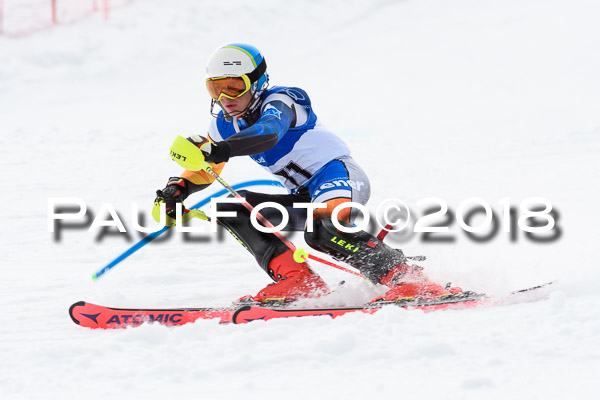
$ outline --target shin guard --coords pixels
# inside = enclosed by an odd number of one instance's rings
[[[275,280],[277,279],[269,273],[269,262],[274,258],[288,250],[287,246],[278,238],[275,235],[258,231],[252,224],[250,218],[250,213],[243,205],[235,203],[219,203],[218,208],[219,211],[236,211],[237,217],[219,217],[218,221],[224,227],[253,255],[261,268],[271,276]]]
[[[388,274],[393,267],[405,261],[406,258],[401,250],[389,247],[376,237],[366,232],[347,233],[337,230],[329,218],[320,218],[315,221],[313,232],[305,232],[305,240],[312,248],[330,255],[337,260],[343,261],[356,268],[371,281],[375,283],[380,283],[380,279]],[[349,223],[339,222],[343,226],[353,227]]]

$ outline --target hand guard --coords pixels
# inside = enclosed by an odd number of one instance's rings
[[[186,179],[177,177],[171,177],[168,182],[165,188],[156,192],[157,196],[155,200],[155,207],[162,202],[166,203],[166,215],[172,218],[176,218],[176,203],[183,203],[183,200],[188,196],[188,182]]]
[[[230,157],[230,148],[229,144],[225,141],[221,141],[216,143],[211,142],[206,138],[197,134],[187,138],[187,140],[197,146],[203,153],[206,161],[210,163],[220,163],[228,161]]]

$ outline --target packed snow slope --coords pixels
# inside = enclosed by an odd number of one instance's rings
[[[20,39],[0,38],[0,162],[2,166],[1,294],[0,389],[2,399],[127,398],[311,398],[536,399],[595,398],[600,360],[600,305],[597,248],[600,136],[600,35],[598,2],[578,0],[461,0],[246,2],[139,0],[114,12],[107,23],[97,17]],[[423,242],[423,234],[395,235],[389,241],[410,255],[426,254],[425,269],[433,279],[496,295],[551,280],[559,281],[547,300],[503,307],[431,313],[390,308],[373,316],[350,315],[334,320],[325,317],[281,320],[236,326],[203,321],[176,329],[152,324],[128,330],[96,331],[78,327],[67,317],[68,306],[79,300],[120,307],[171,307],[224,305],[245,294],[253,294],[270,281],[245,250],[226,234],[194,234],[192,243],[177,235],[143,248],[95,283],[89,276],[139,240],[132,224],[132,202],[148,214],[156,191],[181,170],[168,157],[168,148],[175,135],[204,134],[210,118],[203,77],[205,61],[215,47],[234,40],[256,44],[266,56],[272,84],[300,86],[310,93],[317,116],[350,144],[355,158],[369,174],[372,186],[371,211],[387,198],[400,198],[419,213],[418,200],[433,196],[445,200],[454,212],[465,198],[481,197],[499,214],[504,197],[517,207],[527,197],[545,197],[557,212],[556,236],[544,243],[531,240],[522,230],[502,231],[479,243],[469,238],[454,220],[450,225],[451,242]],[[122,218],[130,234],[101,236],[84,228],[63,230],[59,241],[48,229],[48,198],[78,197],[101,219],[102,204],[110,202]],[[384,290],[325,266],[313,264],[329,283],[347,281],[337,300],[357,304]],[[270,177],[249,159],[233,159],[222,174],[230,184]],[[196,201],[220,189],[216,185],[189,200]],[[302,247],[302,237],[296,233],[291,239]]]

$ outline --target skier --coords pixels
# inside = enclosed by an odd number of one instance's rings
[[[207,138],[197,135],[187,138],[201,150],[214,171],[220,174],[226,162],[232,157],[249,156],[279,179],[291,193],[285,195],[256,193],[248,191],[240,192],[252,206],[268,201],[278,203],[289,209],[294,221],[303,229],[304,221],[291,207],[295,203],[326,203],[326,208],[314,209],[314,232],[305,231],[305,240],[312,248],[328,254],[353,266],[374,283],[380,283],[390,288],[382,299],[393,301],[403,298],[433,298],[459,292],[458,288],[446,288],[425,278],[420,267],[409,266],[402,251],[391,248],[368,232],[344,233],[337,230],[330,219],[334,207],[347,202],[356,202],[364,205],[370,197],[370,185],[367,175],[351,156],[348,146],[338,137],[321,124],[312,107],[309,97],[305,91],[296,87],[276,86],[268,89],[269,80],[265,58],[253,45],[233,43],[218,48],[210,57],[207,66],[206,87],[212,99],[210,112],[213,117],[209,125]],[[218,217],[219,222],[234,234],[241,243],[252,253],[259,265],[275,282],[262,289],[257,295],[246,297],[258,302],[276,300],[285,302],[307,297],[317,297],[329,291],[327,284],[306,262],[300,263],[294,261],[293,252],[273,234],[260,232],[251,225],[249,212],[242,204],[220,204],[219,211],[235,211],[238,217]],[[175,204],[183,201],[191,194],[205,188],[215,180],[205,171],[186,171],[179,177],[170,178],[165,188],[157,192],[156,204],[166,203],[167,214],[174,218]],[[356,211],[346,207],[337,217],[344,226],[352,226]]]

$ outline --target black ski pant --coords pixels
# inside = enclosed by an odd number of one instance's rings
[[[314,221],[312,232],[305,231],[305,240],[312,248],[329,255],[338,260],[343,261],[356,268],[372,282],[378,283],[381,278],[389,273],[390,269],[406,260],[401,250],[391,248],[374,236],[364,231],[353,233],[347,233],[337,229],[333,224],[330,219],[325,217]],[[254,256],[260,267],[268,273],[269,261],[288,250],[287,246],[273,234],[261,232],[252,225],[249,212],[244,205],[235,203],[218,203],[218,211],[233,211],[237,212],[237,217],[219,217],[218,221]],[[266,194],[242,190],[238,193],[253,207],[264,202],[276,202],[287,209],[289,217],[289,222],[283,230],[288,231],[304,231],[306,222],[306,209],[293,208],[293,203],[307,203],[311,201],[310,196],[301,194]],[[282,220],[282,215],[278,210],[271,208],[265,208],[260,212],[266,219],[274,225],[278,225]],[[351,224],[340,222],[341,225],[351,227]]]

